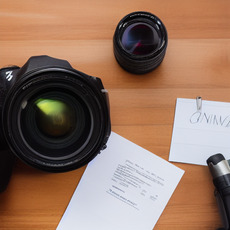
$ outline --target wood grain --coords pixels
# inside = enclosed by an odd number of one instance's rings
[[[182,0],[143,0],[89,1],[68,0],[64,1],[24,0],[16,1],[0,0],[0,66],[15,65],[22,66],[30,56],[46,54],[51,56],[68,60],[74,68],[91,75],[100,77],[109,92],[111,110],[112,130],[161,157],[167,160],[170,148],[176,97],[193,98],[200,96],[207,100],[222,101],[230,102],[230,0],[196,0],[192,1]],[[38,171],[18,161],[14,169],[11,181],[6,191],[0,195],[0,230],[50,230],[56,228],[75,189],[86,167],[71,172],[60,174],[50,174]],[[114,58],[112,40],[115,28],[120,19],[127,14],[139,10],[143,10],[152,12],[162,19],[168,31],[169,43],[164,61],[155,71],[144,75],[135,75],[125,72],[117,63]],[[221,226],[219,215],[213,193],[214,188],[207,167],[175,163],[175,165],[185,170],[185,174],[156,225],[155,230],[174,230],[215,229]]]

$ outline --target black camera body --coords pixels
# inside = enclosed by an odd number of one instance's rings
[[[111,126],[109,108],[108,93],[104,88],[100,78],[93,77],[85,74],[72,68],[69,62],[47,56],[36,56],[29,59],[23,67],[13,66],[0,69],[0,118],[1,122],[0,131],[0,191],[4,191],[10,178],[14,160],[14,155],[33,167],[50,172],[64,172],[76,169],[86,164],[96,156],[105,147],[111,131]]]

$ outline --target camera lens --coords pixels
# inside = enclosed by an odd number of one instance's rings
[[[95,85],[95,79],[89,80],[82,72],[60,71],[47,70],[19,80],[16,85],[12,88],[7,96],[4,108],[4,129],[6,138],[11,149],[18,157],[27,163],[32,166],[46,171],[57,172],[67,171],[81,167],[95,157],[104,147],[110,133],[110,123],[107,105],[105,95]]]
[[[78,152],[87,142],[87,140],[90,135],[92,121],[89,109],[84,101],[77,95],[71,94],[71,92],[59,91],[54,89],[47,92],[39,92],[37,96],[36,94],[32,97],[27,99],[26,106],[22,103],[22,109],[20,115],[20,127],[23,138],[29,147],[33,146],[33,150],[38,155],[49,158],[49,156],[55,156],[64,159],[70,155],[74,151],[76,155],[76,151],[75,149],[78,145]]]
[[[141,74],[149,72],[158,67],[163,60],[166,50],[168,40],[166,28],[159,18],[154,15],[150,13],[141,11],[132,13],[124,17],[118,24],[113,38],[114,52],[115,57],[119,64],[126,70],[132,73]]]

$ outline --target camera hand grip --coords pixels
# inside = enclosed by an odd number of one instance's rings
[[[1,151],[0,152],[0,192],[2,192],[6,189],[7,185],[9,182],[12,171],[12,170],[14,163],[14,157],[12,153],[8,150],[3,150]]]

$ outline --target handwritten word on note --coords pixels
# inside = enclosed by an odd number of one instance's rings
[[[171,161],[195,164],[202,165],[206,165],[206,161],[208,158],[210,156],[217,153],[221,153],[229,159],[230,157],[230,103],[209,101],[203,100],[201,109],[198,110],[197,105],[195,99],[186,99],[178,98],[177,100],[171,146],[169,160]]]

